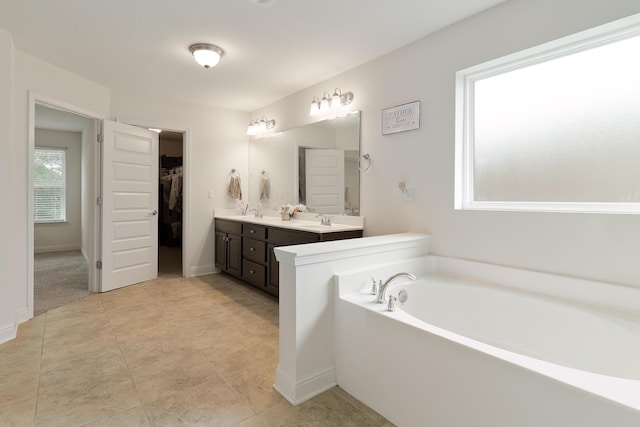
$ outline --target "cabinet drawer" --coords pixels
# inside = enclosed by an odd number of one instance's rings
[[[266,239],[266,227],[252,224],[248,224],[244,223],[243,226],[243,236],[247,236],[252,238],[261,239]]]
[[[255,286],[262,288],[266,286],[266,266],[245,259],[243,263],[242,270],[242,278],[246,281]]]
[[[217,219],[215,221],[215,231],[218,232],[228,233],[240,235],[242,234],[242,223],[234,221],[221,220]]]
[[[283,228],[272,227],[269,232],[269,242],[284,245],[292,245],[305,243],[316,242],[319,240],[319,234],[307,232],[281,229]]]
[[[243,257],[246,259],[250,259],[254,261],[262,263],[266,263],[267,259],[266,248],[266,243],[263,241],[259,241],[251,238],[243,237]]]

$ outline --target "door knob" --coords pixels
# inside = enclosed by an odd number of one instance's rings
[[[158,214],[158,211],[156,210],[154,210],[150,213],[154,216]]]

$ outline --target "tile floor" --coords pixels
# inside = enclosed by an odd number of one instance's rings
[[[219,274],[192,278],[163,278],[103,294],[94,294],[75,302],[40,315],[21,325],[16,339],[0,346],[0,426],[102,426],[392,426],[388,421],[342,390],[336,387],[294,408],[272,388],[278,356],[278,305],[273,299],[227,276]]]

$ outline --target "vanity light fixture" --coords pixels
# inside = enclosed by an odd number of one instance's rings
[[[189,49],[197,63],[206,69],[212,68],[217,65],[224,53],[220,47],[211,44],[203,43],[197,43],[190,46]]]
[[[267,120],[267,116],[263,116],[260,120],[256,120],[250,123],[247,130],[247,135],[253,136],[262,134],[263,133],[274,128],[275,126],[275,119]]]
[[[315,95],[312,100],[309,114],[310,116],[334,114],[341,112],[342,108],[351,104],[354,96],[352,92],[347,92],[343,94],[339,88],[336,88],[332,96],[329,92],[324,92],[322,99],[320,99]]]

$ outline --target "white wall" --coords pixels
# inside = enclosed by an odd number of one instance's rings
[[[8,208],[12,215],[11,230],[11,238],[2,241],[15,255],[12,263],[16,286],[16,295],[14,307],[19,322],[25,320],[32,316],[29,312],[29,280],[28,261],[33,255],[28,252],[28,240],[31,224],[28,213],[28,175],[31,171],[28,160],[29,146],[29,128],[28,123],[29,101],[29,92],[36,93],[42,97],[58,101],[66,106],[72,106],[107,118],[109,102],[109,90],[103,86],[85,79],[18,50],[15,50],[13,120],[14,132],[12,156],[13,172],[13,194]]]
[[[361,175],[361,215],[366,217],[366,236],[408,231],[433,233],[432,253],[621,283],[638,286],[640,275],[640,217],[636,215],[616,215],[454,211],[454,76],[458,70],[639,12],[640,4],[637,0],[511,0],[371,62],[302,91],[252,113],[252,117],[276,117],[278,131],[309,123],[314,120],[308,116],[308,106],[313,96],[335,87],[354,93],[353,109],[361,110],[361,150],[371,154],[371,169]],[[421,100],[421,129],[383,137],[380,131],[381,109],[416,100]],[[414,200],[405,200],[398,187],[399,181],[405,181],[416,190]]]
[[[82,134],[78,132],[73,132],[43,129],[35,129],[35,144],[39,147],[47,147],[66,148],[66,221],[61,223],[40,223],[34,224],[34,247],[35,253],[52,252],[70,250],[80,250],[82,241],[81,230],[81,188]]]
[[[186,131],[184,150],[185,156],[185,175],[183,223],[188,223],[188,228],[184,234],[183,249],[187,255],[186,265],[188,276],[214,272],[214,236],[212,224],[214,208],[232,208],[236,206],[236,202],[229,198],[227,192],[227,182],[231,169],[235,168],[240,174],[243,194],[247,194],[248,168],[248,146],[246,130],[249,119],[248,113],[206,107],[199,105],[190,105],[128,95],[114,92],[112,96],[111,115],[125,122],[170,130]],[[209,199],[209,190],[213,190],[213,199]]]
[[[15,302],[15,294],[18,288],[16,275],[13,267],[16,254],[14,250],[12,231],[15,213],[11,208],[12,204],[10,202],[18,190],[14,186],[14,176],[16,168],[12,160],[14,129],[13,104],[14,91],[13,87],[14,77],[14,52],[12,36],[7,32],[0,29],[0,128],[5,139],[0,145],[0,158],[4,160],[5,187],[4,192],[5,201],[4,208],[0,210],[0,236],[4,236],[0,241],[0,271],[2,278],[0,285],[0,343],[6,341],[14,336],[16,325],[16,316],[14,308]]]

